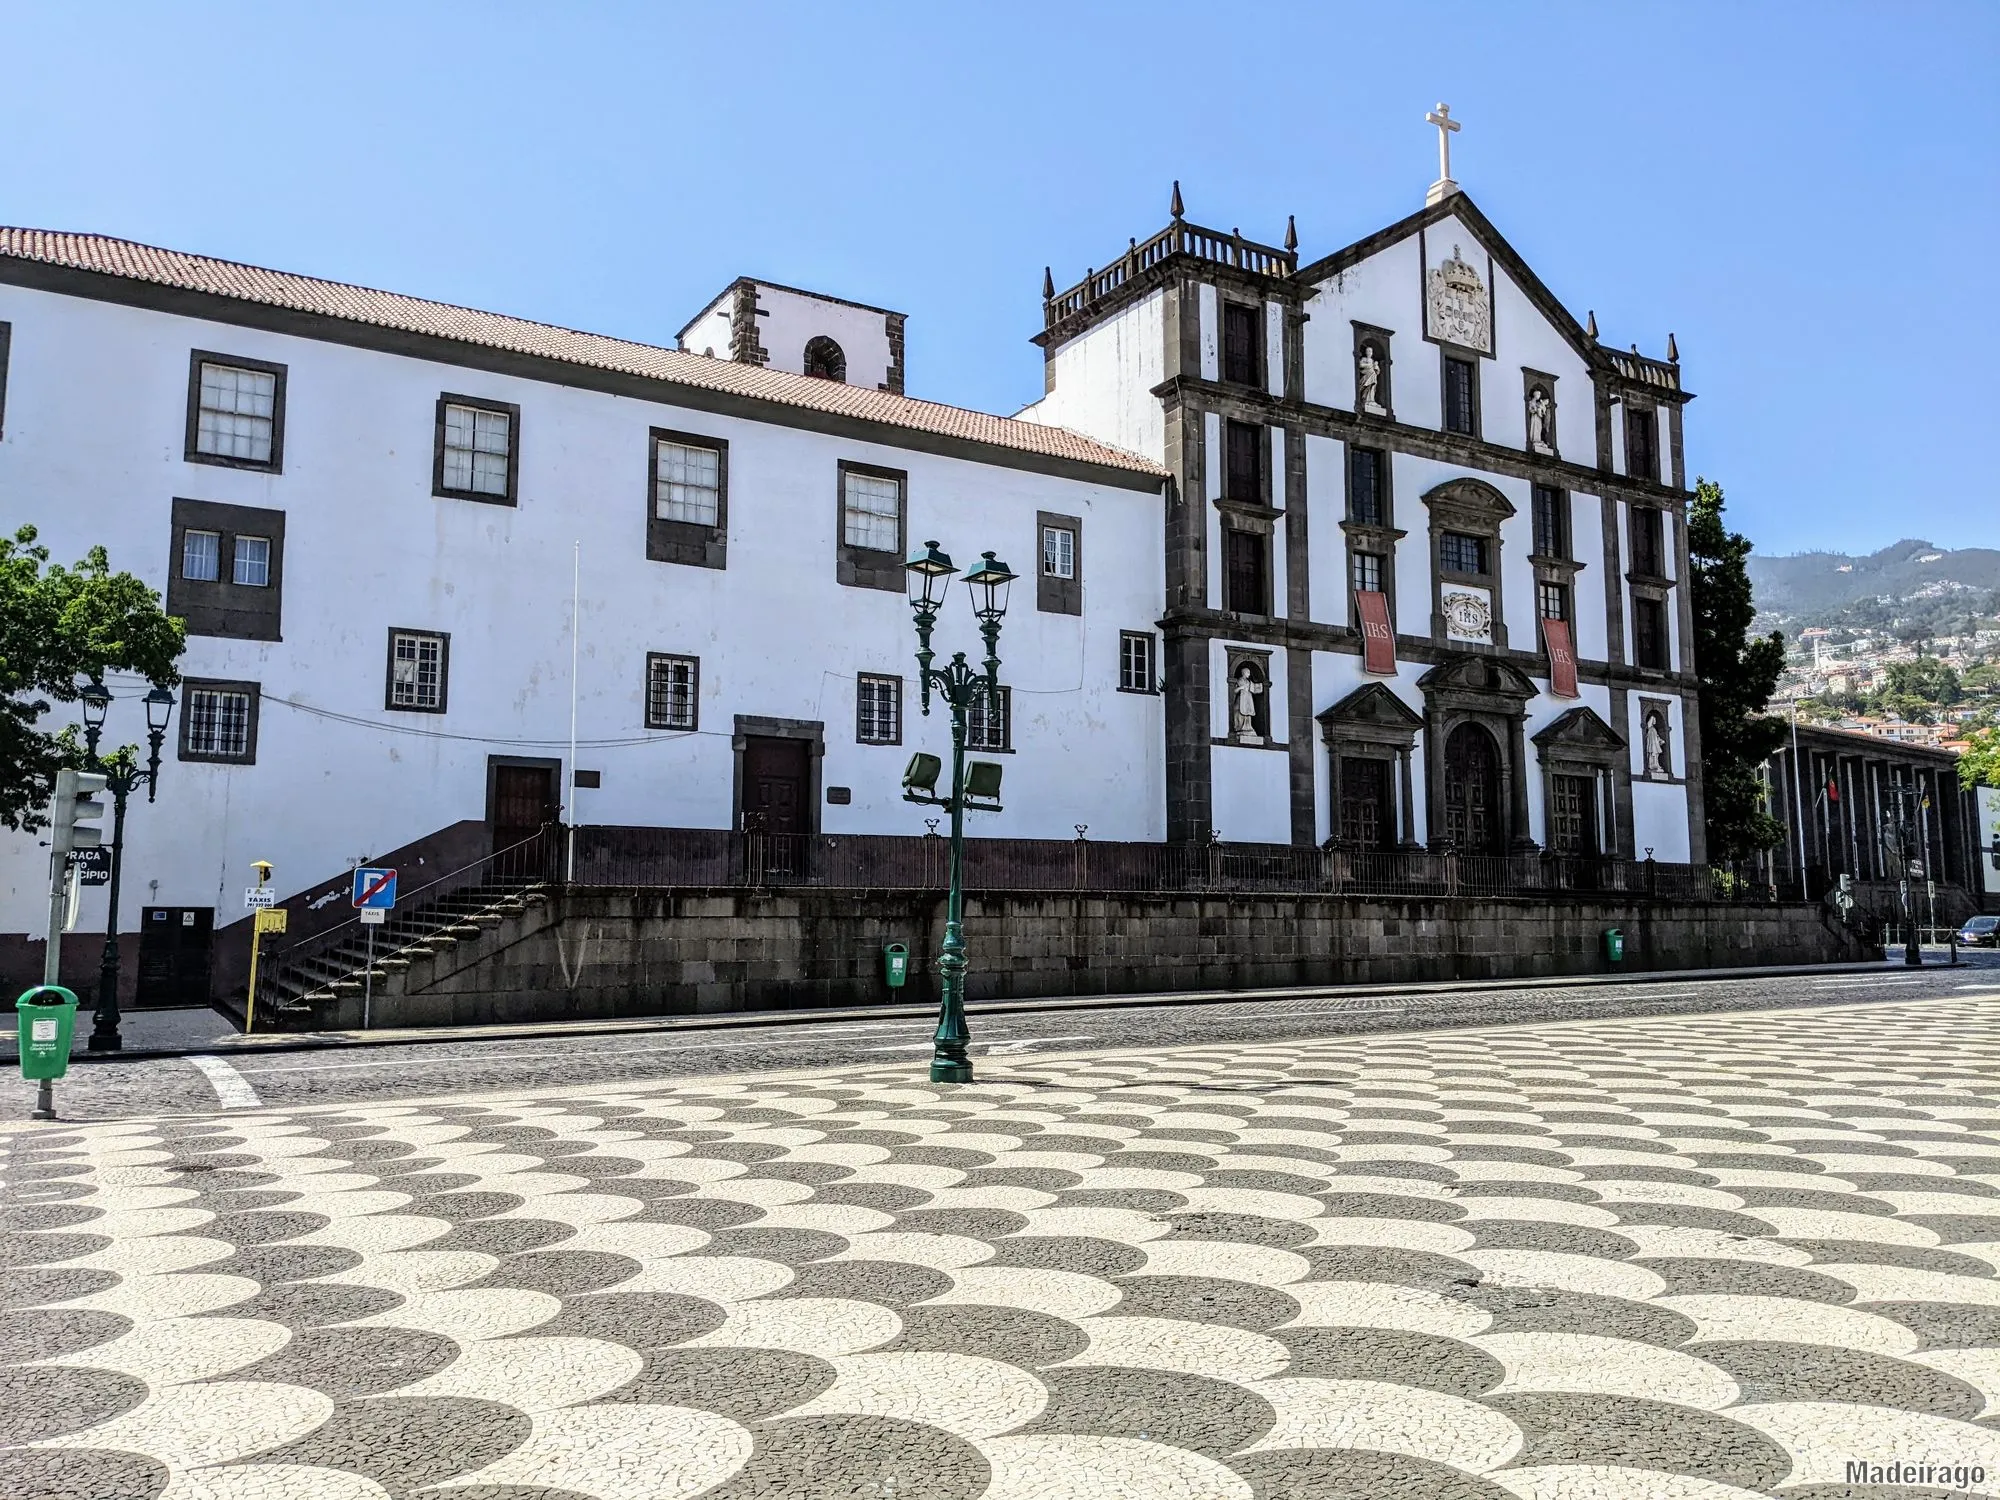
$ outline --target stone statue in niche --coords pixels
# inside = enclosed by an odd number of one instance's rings
[[[1380,386],[1383,369],[1376,347],[1372,341],[1362,343],[1357,359],[1357,409],[1364,414],[1382,416],[1388,415],[1387,409],[1380,400]]]
[[[1665,715],[1662,710],[1653,707],[1644,714],[1642,739],[1645,764],[1645,773],[1649,778],[1666,779],[1672,774],[1668,761],[1669,745]]]
[[[1238,744],[1261,745],[1266,742],[1259,730],[1260,700],[1267,688],[1256,668],[1251,662],[1243,662],[1237,668],[1231,687],[1231,736]]]
[[[1531,389],[1528,399],[1528,438],[1531,451],[1544,455],[1554,455],[1553,430],[1554,404],[1546,389],[1538,384]]]

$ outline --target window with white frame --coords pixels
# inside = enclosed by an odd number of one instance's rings
[[[975,696],[967,716],[966,749],[975,751],[1002,752],[1011,750],[1011,688],[1003,686],[997,689],[998,702],[996,708],[991,691]]]
[[[694,731],[698,724],[699,658],[650,652],[647,659],[646,702],[646,724],[648,728],[684,731]]]
[[[1075,578],[1076,535],[1073,530],[1061,527],[1045,526],[1042,530],[1042,571],[1044,576],[1057,579],[1068,580]]]
[[[896,745],[901,743],[901,702],[902,680],[898,675],[863,674],[858,677],[857,698],[857,741],[864,744]]]
[[[201,582],[214,582],[219,580],[220,545],[220,533],[213,531],[189,529],[183,533],[181,577],[187,580]]]
[[[446,705],[448,657],[448,637],[442,633],[404,630],[391,630],[386,706],[390,709],[423,712],[443,712]]]
[[[253,685],[188,682],[184,684],[181,749],[182,759],[246,763],[255,761],[256,692]]]
[[[505,498],[511,495],[512,416],[510,412],[449,402],[444,404],[440,487],[448,492]]]
[[[1149,632],[1137,632],[1121,631],[1119,689],[1126,692],[1154,693],[1158,690],[1154,664],[1155,637]]]
[[[275,460],[279,376],[272,371],[203,360],[198,365],[196,420],[192,448],[196,455],[267,466]]]
[[[234,584],[252,587],[269,587],[271,543],[267,537],[238,535],[234,540],[232,551],[232,575]]]
[[[721,524],[722,500],[722,456],[719,449],[666,439],[655,439],[655,510],[658,519],[712,527]]]
[[[876,551],[899,552],[901,545],[902,482],[898,479],[850,468],[843,469],[843,541],[847,546]]]

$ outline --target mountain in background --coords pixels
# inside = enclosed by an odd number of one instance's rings
[[[1990,617],[2000,605],[2000,549],[1980,547],[1952,550],[1918,539],[1904,539],[1871,554],[1857,556],[1832,552],[1810,552],[1787,556],[1752,555],[1747,561],[1761,628],[1888,625],[1903,619],[1919,619],[1942,631],[1973,617]]]

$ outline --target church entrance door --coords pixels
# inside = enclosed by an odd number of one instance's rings
[[[1476,724],[1462,724],[1450,733],[1445,750],[1445,835],[1453,847],[1468,854],[1500,854],[1503,845],[1499,751],[1490,733]]]

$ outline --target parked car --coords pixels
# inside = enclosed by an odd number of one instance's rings
[[[1958,934],[1958,944],[1966,946],[2000,947],[2000,915],[1980,915],[1968,919]]]

